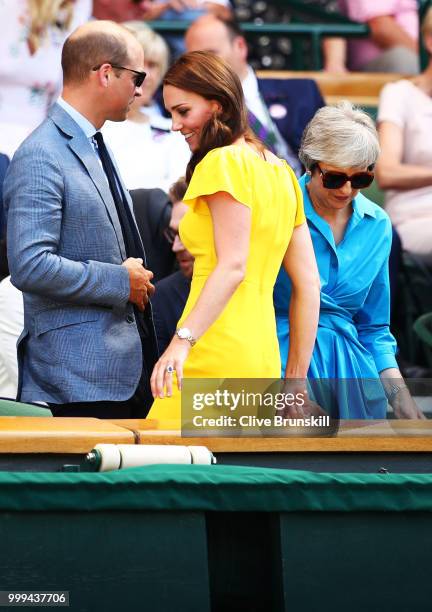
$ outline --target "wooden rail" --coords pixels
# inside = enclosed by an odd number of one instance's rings
[[[314,72],[284,71],[260,71],[256,74],[261,78],[293,79],[298,78],[309,78],[316,81],[327,104],[333,104],[342,99],[348,99],[353,103],[362,106],[370,106],[374,107],[378,106],[380,91],[385,84],[402,79],[405,75],[394,73],[368,73],[352,72],[340,75],[336,75],[318,71]]]
[[[211,451],[232,453],[245,452],[312,452],[414,452],[432,452],[432,420],[424,421],[346,421],[341,423],[337,437],[299,437],[292,435],[285,437],[195,437],[184,438],[173,422],[160,422],[153,420],[118,420],[110,421],[87,418],[0,417],[0,453],[87,453],[98,443],[206,445]]]

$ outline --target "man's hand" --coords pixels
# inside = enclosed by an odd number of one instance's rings
[[[144,310],[145,306],[148,302],[150,297],[154,294],[155,289],[154,285],[150,282],[153,277],[153,273],[143,267],[143,260],[140,258],[133,258],[131,257],[124,261],[122,265],[126,268],[129,274],[130,290],[129,301],[137,306],[142,311]]]

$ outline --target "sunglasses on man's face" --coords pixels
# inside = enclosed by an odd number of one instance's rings
[[[328,189],[338,189],[342,187],[349,181],[353,189],[362,189],[370,186],[374,179],[374,174],[372,171],[368,172],[361,172],[350,175],[342,172],[322,170],[317,162],[316,166],[321,175],[323,186]]]
[[[146,72],[141,72],[125,67],[117,65],[111,64],[110,64],[112,68],[129,71],[130,72],[134,73],[134,84],[136,88],[140,88],[143,83],[147,75]],[[93,71],[99,70],[100,68],[103,64],[98,65],[92,68]]]

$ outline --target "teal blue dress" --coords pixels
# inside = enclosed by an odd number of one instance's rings
[[[306,188],[311,176],[305,174],[300,180],[304,201],[305,214],[311,234],[321,282],[321,299],[318,331],[308,376],[313,396],[332,416],[347,419],[386,418],[387,402],[379,377],[379,372],[387,368],[398,367],[395,357],[396,343],[389,329],[390,295],[389,291],[388,262],[392,237],[391,223],[386,213],[378,206],[359,193],[353,201],[353,212],[341,242],[336,246],[330,226],[314,209]],[[289,345],[289,323],[288,316],[291,293],[291,283],[285,271],[281,268],[274,290],[274,300],[283,376],[285,369]]]

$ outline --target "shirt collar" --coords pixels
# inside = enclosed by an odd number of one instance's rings
[[[93,137],[97,130],[90,121],[86,118],[78,111],[61,97],[59,97],[57,102],[70,116],[78,125],[83,131],[86,137],[89,138]]]
[[[353,201],[353,205],[354,213],[358,215],[362,218],[366,215],[371,217],[376,218],[376,205],[363,195],[364,194],[359,193]]]
[[[246,99],[255,97],[259,95],[259,91],[257,78],[255,72],[249,64],[247,67],[247,76],[243,79],[242,84],[244,95]]]

